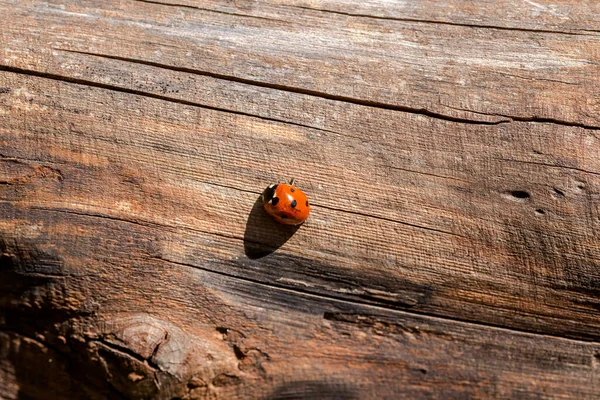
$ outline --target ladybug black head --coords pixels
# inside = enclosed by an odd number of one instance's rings
[[[278,185],[276,184],[271,184],[270,186],[265,189],[262,195],[263,203],[267,203],[272,200],[275,196],[276,190]]]

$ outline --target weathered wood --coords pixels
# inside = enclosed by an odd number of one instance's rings
[[[599,217],[600,176],[598,103],[599,11],[595,5],[563,7],[546,2],[498,2],[489,13],[475,2],[450,2],[442,8],[425,3],[336,2],[177,2],[129,1],[116,4],[90,0],[66,4],[7,1],[0,5],[0,18],[14,21],[0,32],[0,290],[0,397],[41,397],[50,389],[56,397],[107,398],[287,398],[293,395],[354,398],[486,397],[592,398],[598,396],[600,281]],[[263,215],[256,198],[268,183],[293,178],[310,195],[313,212],[308,222],[295,232],[279,228]],[[31,369],[40,362],[55,368]]]
[[[595,101],[588,101],[597,94],[598,35],[593,32],[578,34],[583,24],[589,28],[598,28],[598,11],[587,17],[588,22],[571,23],[568,34],[479,27],[417,22],[346,16],[291,7],[266,8],[266,13],[279,13],[283,19],[266,19],[257,11],[252,11],[261,18],[220,12],[148,2],[133,2],[107,9],[103,2],[37,5],[33,16],[25,3],[16,1],[7,7],[10,13],[20,15],[20,25],[7,29],[16,39],[24,29],[36,51],[23,47],[18,39],[7,60],[7,65],[24,65],[48,72],[49,63],[60,63],[52,53],[62,49],[78,50],[101,54],[115,55],[295,90],[312,92],[375,105],[430,113],[437,116],[483,121],[501,121],[511,119],[555,120],[569,124],[598,125]],[[548,19],[570,20],[566,12],[557,16],[526,3],[518,7],[508,2],[497,11],[504,14],[508,8],[524,16],[544,15]],[[251,10],[264,8],[253,2]],[[575,15],[586,14],[584,7]]]

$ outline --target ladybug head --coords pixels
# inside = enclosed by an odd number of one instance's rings
[[[262,194],[262,199],[265,204],[271,201],[276,195],[277,184],[271,184],[266,188]]]

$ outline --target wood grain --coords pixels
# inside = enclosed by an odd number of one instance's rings
[[[51,390],[57,398],[390,398],[595,398],[598,394],[600,282],[599,219],[600,176],[598,102],[598,8],[587,3],[568,7],[548,2],[498,2],[493,5],[458,0],[437,8],[428,2],[208,2],[125,1],[112,4],[90,0],[64,4],[60,2],[7,1],[0,5],[0,18],[13,21],[0,34],[0,276],[0,398],[39,397]],[[277,226],[263,214],[256,198],[268,184],[293,178],[311,198],[312,218],[294,233]],[[56,367],[32,371],[30,364],[53,363]]]

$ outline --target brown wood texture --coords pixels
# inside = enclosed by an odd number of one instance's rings
[[[600,3],[583,1],[284,1],[101,0],[61,1],[3,0],[0,4],[0,185],[0,398],[166,399],[411,398],[479,398],[594,399],[600,395]],[[311,199],[312,217],[296,231],[276,225],[262,211],[257,197],[268,184],[293,178]]]

